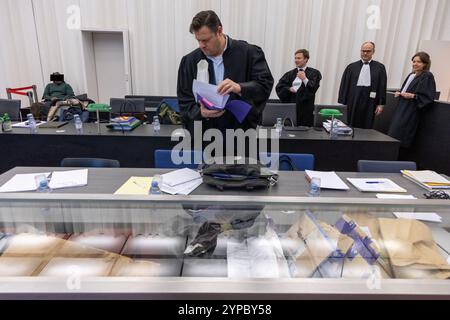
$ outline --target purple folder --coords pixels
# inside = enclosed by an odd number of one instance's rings
[[[204,98],[199,95],[197,95],[198,101],[202,103],[207,109],[212,110],[221,110],[225,109],[231,112],[239,122],[240,124],[244,121],[251,109],[251,105],[241,100],[233,100],[228,102],[224,107],[216,106],[205,98]]]

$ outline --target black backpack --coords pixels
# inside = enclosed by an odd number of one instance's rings
[[[268,188],[274,185],[278,182],[278,175],[269,170],[267,167],[258,162],[257,164],[218,164],[204,165],[202,169],[203,179],[204,183],[215,187],[222,191],[225,189],[242,189],[251,190],[261,188]]]

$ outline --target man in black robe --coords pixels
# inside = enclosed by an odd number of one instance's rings
[[[372,42],[365,42],[361,48],[361,60],[348,65],[343,74],[340,86],[338,102],[348,106],[348,121],[351,126],[359,128],[372,128],[375,116],[381,113],[386,101],[386,96],[387,76],[385,66],[379,62],[372,60],[375,50],[375,44]]]
[[[226,129],[236,129],[241,128],[245,130],[256,127],[260,122],[263,110],[272,90],[274,81],[264,55],[262,49],[243,41],[233,39],[223,33],[222,25],[219,18],[213,10],[199,12],[193,19],[189,31],[194,34],[199,44],[198,48],[182,58],[178,73],[177,94],[183,121],[187,129],[193,134],[194,121],[202,121],[202,127],[204,131],[211,128],[219,129],[224,135]],[[241,124],[230,111],[209,110],[200,103],[196,102],[192,89],[193,80],[197,78],[197,66],[202,59],[208,63],[209,83],[218,85],[218,92],[222,95],[230,94],[229,101],[240,99],[251,105],[251,110]]]
[[[302,49],[295,52],[295,60],[296,68],[284,74],[276,86],[276,92],[282,103],[296,103],[297,109],[297,125],[302,126],[313,126],[314,118],[313,112],[314,112],[315,95],[320,86],[320,82],[322,78],[321,73],[317,70],[306,66],[310,56],[308,50]]]

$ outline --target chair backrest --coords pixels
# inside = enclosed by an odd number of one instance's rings
[[[324,105],[320,104],[322,105],[315,105],[314,108],[314,127],[322,127],[322,125],[324,121],[329,120],[319,114],[320,110],[325,109],[336,109],[340,111],[343,115],[339,117],[336,118],[339,119],[346,124],[348,124],[348,112],[347,107],[348,106],[336,104],[338,105]]]
[[[121,163],[117,160],[110,159],[94,158],[64,158],[61,162],[60,166],[63,167],[100,167],[119,168]]]
[[[358,168],[358,172],[370,172],[393,173],[398,173],[402,170],[416,170],[417,167],[415,162],[409,161],[388,161],[366,160],[359,160],[357,164]]]
[[[196,150],[184,150],[184,152],[180,154],[181,157],[185,156],[186,153],[189,154],[189,163],[175,164],[172,160],[172,152],[176,153],[176,151],[170,150],[163,150],[159,149],[154,151],[154,158],[155,168],[172,168],[177,169],[184,168],[197,169],[200,163],[195,163],[195,155],[201,162],[202,156],[202,151]]]
[[[172,110],[178,113],[180,112],[178,100],[177,98],[164,98],[166,99],[162,99],[157,108],[157,112],[159,115],[160,108],[163,103],[167,104]]]
[[[260,161],[265,164],[269,167],[275,169],[276,163],[272,163],[270,160],[278,156],[279,162],[278,166],[278,170],[283,171],[297,171],[314,170],[314,164],[315,158],[313,154],[282,153],[278,154],[274,153],[273,154],[263,153],[259,153]]]
[[[12,121],[19,121],[20,119],[20,114],[21,100],[0,99],[0,116],[4,116],[4,113],[8,113],[9,116]]]
[[[145,100],[143,99],[131,99],[115,98],[111,98],[110,101],[111,113],[117,115],[124,113],[144,113],[145,111]]]
[[[154,108],[158,107],[158,106],[164,98],[165,99],[177,99],[177,96],[157,96],[137,95],[126,95],[125,98],[128,99],[144,99],[146,104],[147,104],[147,107]]]
[[[277,123],[277,118],[282,118],[285,124],[286,119],[290,119],[293,125],[296,126],[297,124],[297,118],[296,103],[267,103],[264,109],[262,116],[262,126],[272,126]]]

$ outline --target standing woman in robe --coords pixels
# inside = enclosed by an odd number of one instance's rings
[[[436,91],[436,84],[433,74],[429,71],[431,66],[431,60],[429,55],[425,52],[417,52],[412,59],[412,71],[405,80],[400,91],[395,93],[395,97],[398,98],[398,104],[394,110],[392,119],[388,134],[392,137],[401,141],[400,158],[405,154],[412,144],[418,127],[421,113],[423,109],[433,103]]]

